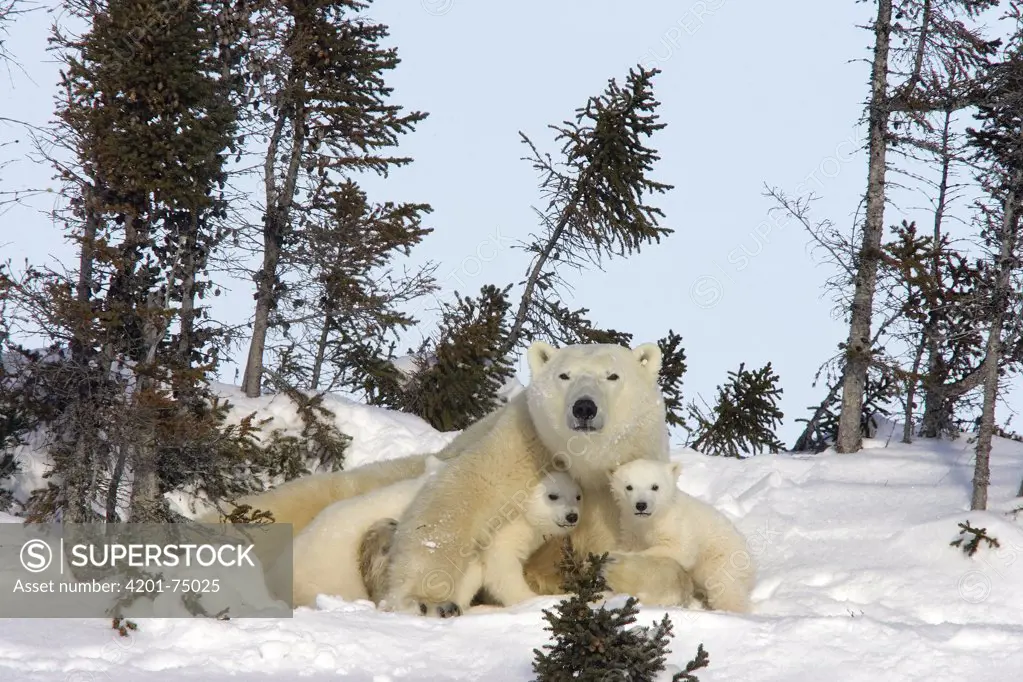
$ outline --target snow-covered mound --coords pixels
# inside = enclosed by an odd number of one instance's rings
[[[322,406],[334,413],[336,426],[352,439],[345,456],[345,469],[375,461],[424,452],[434,452],[444,447],[457,433],[440,433],[417,416],[359,403],[338,395],[326,394]],[[277,428],[285,434],[298,435],[304,427],[295,403],[283,394],[267,395],[250,399],[237,387],[224,384],[213,384],[215,392],[231,404],[228,423],[237,423],[250,414],[256,413],[257,421],[268,418],[272,420],[263,427],[262,434],[268,434]],[[46,448],[46,433],[29,433],[26,444],[13,450],[20,468],[10,481],[0,481],[13,492],[15,500],[24,503],[34,489],[46,487],[44,476],[51,464]],[[167,494],[173,509],[187,516],[192,516],[205,510],[203,503],[182,491]]]
[[[444,447],[457,434],[438,432],[424,420],[414,415],[389,410],[356,402],[337,395],[326,394],[322,406],[334,413],[337,427],[353,439],[345,454],[345,469],[375,461],[405,456],[413,453],[434,452]],[[304,428],[294,402],[281,394],[248,399],[238,387],[215,383],[214,391],[232,404],[232,418],[238,420],[255,411],[259,418],[272,418],[273,422],[264,427],[267,432],[277,428],[296,435]]]
[[[1016,680],[1023,665],[1023,531],[1011,511],[1023,503],[1015,497],[1023,471],[1023,444],[997,439],[992,459],[991,512],[968,512],[973,447],[966,439],[903,445],[881,433],[860,454],[764,455],[742,461],[707,457],[681,449],[672,455],[684,464],[681,488],[714,504],[737,522],[760,569],[752,615],[668,609],[676,628],[669,663],[684,665],[702,641],[710,654],[710,669],[698,673],[701,680],[813,681]],[[367,602],[349,603],[321,595],[317,609],[299,609],[290,620],[141,620],[138,631],[123,639],[105,620],[0,620],[0,681],[47,682],[93,679],[132,679],[144,682],[293,679],[386,681],[467,680],[521,681],[531,679],[532,649],[547,641],[540,610],[557,602],[547,596],[508,610],[479,609],[445,622],[378,612]],[[441,448],[452,435],[436,433],[419,419],[330,398],[342,429],[355,437],[349,464]],[[964,519],[985,528],[1001,543],[998,549],[983,548],[971,559],[950,545]],[[285,398],[249,400],[230,393],[241,414],[256,408],[288,425],[295,415]],[[645,608],[640,623],[647,624],[661,617],[666,609]]]

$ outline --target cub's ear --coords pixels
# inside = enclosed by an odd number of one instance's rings
[[[531,344],[527,350],[527,359],[531,373],[534,377],[541,372],[544,366],[551,360],[557,349],[546,342],[540,341],[536,341]]]
[[[670,464],[670,473],[672,477],[676,484],[678,480],[682,473],[682,463],[677,461]]]
[[[662,361],[662,354],[659,346],[655,343],[645,343],[636,347],[633,351],[634,356],[642,367],[644,367],[652,376],[656,377],[659,373]]]

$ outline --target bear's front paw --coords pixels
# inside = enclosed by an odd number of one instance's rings
[[[691,575],[675,561],[665,557],[650,556],[639,553],[627,553],[615,552],[609,554],[609,559],[602,572],[609,588],[615,593],[635,596],[648,605],[668,606],[675,605],[685,606],[693,600],[694,586]]]
[[[421,601],[418,604],[418,611],[421,615],[429,617],[449,618],[462,615],[462,611],[458,604],[452,601],[448,601],[437,603],[429,603]]]

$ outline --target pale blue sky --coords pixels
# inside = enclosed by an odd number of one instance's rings
[[[690,368],[685,381],[687,399],[700,394],[709,401],[729,369],[772,362],[781,379],[786,420],[780,435],[788,445],[801,430],[793,421],[824,394],[810,386],[815,371],[847,334],[822,286],[830,271],[814,262],[806,233],[793,223],[768,217],[772,202],[761,196],[764,181],[794,194],[812,191],[821,196],[815,214],[847,227],[862,193],[867,173],[858,123],[866,87],[869,34],[856,26],[868,22],[873,3],[721,0],[628,3],[599,1],[488,3],[459,0],[379,0],[367,14],[389,25],[403,63],[389,78],[397,102],[431,115],[400,149],[417,161],[383,181],[367,183],[372,198],[427,201],[436,209],[428,221],[436,230],[415,253],[414,261],[436,260],[444,296],[521,280],[529,261],[510,245],[538,228],[530,206],[541,201],[517,131],[527,132],[541,149],[554,151],[546,125],[563,121],[610,77],[623,78],[631,65],[642,63],[663,69],[654,83],[666,127],[651,141],[663,157],[656,178],[677,187],[659,202],[676,234],[631,259],[608,263],[606,270],[570,276],[576,298],[568,305],[588,307],[599,324],[633,332],[637,342],[657,339],[671,327],[683,335]],[[10,48],[25,68],[3,76],[0,115],[40,123],[49,117],[58,68],[44,51],[50,17],[42,12],[20,19],[11,32]],[[0,254],[39,263],[51,256],[69,261],[70,251],[42,213],[53,200],[34,199],[35,211],[17,208],[0,221]],[[41,186],[50,172],[22,160],[2,172],[5,185]],[[250,284],[239,281],[224,303],[220,316],[239,322],[251,311]],[[0,138],[15,137],[16,128],[0,128]],[[892,207],[886,222],[896,223],[902,214]],[[25,147],[2,152],[15,158]]]

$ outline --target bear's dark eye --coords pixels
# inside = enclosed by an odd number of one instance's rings
[[[576,497],[576,501],[581,501],[581,495],[577,495]]]
[[[650,488],[654,491],[660,490],[659,489],[659,485],[655,484]]]
[[[626,488],[627,491],[631,491],[633,490],[633,486],[631,485],[627,485]]]
[[[619,379],[619,375],[615,373],[613,373],[609,375],[608,374],[607,379],[610,381],[616,381]]]
[[[558,377],[562,380],[566,380],[566,381],[570,379],[570,377],[568,373],[561,373]]]
[[[559,495],[555,494],[549,494],[548,496],[549,500],[553,501],[557,501],[559,499]]]

